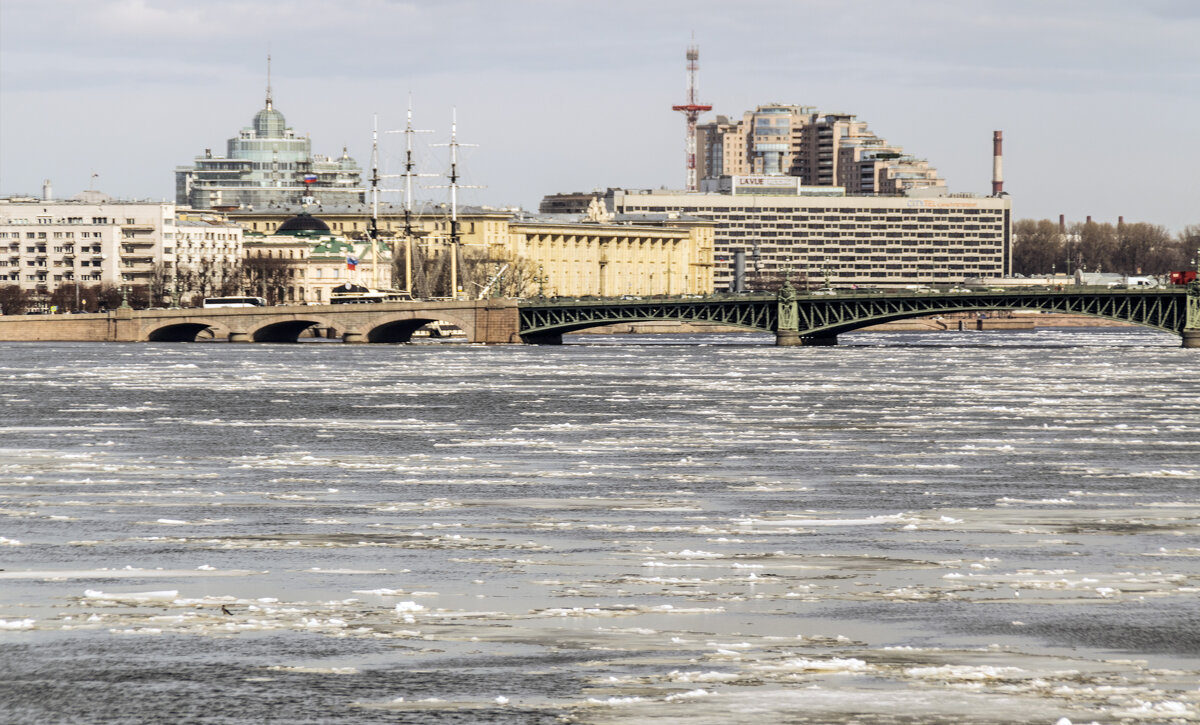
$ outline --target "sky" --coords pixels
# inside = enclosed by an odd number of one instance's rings
[[[462,148],[460,167],[463,203],[533,208],[545,194],[608,188],[681,188],[685,180],[685,120],[670,106],[686,102],[685,51],[692,41],[700,47],[699,101],[732,118],[765,103],[784,103],[854,114],[880,136],[938,168],[953,192],[990,193],[992,131],[1003,130],[1005,187],[1016,217],[1143,221],[1177,229],[1200,221],[1200,2],[1192,0],[858,0],[851,2],[796,0],[610,0],[605,3],[547,0],[0,0],[0,195],[40,195],[45,178],[61,199],[93,186],[118,198],[174,199],[174,170],[210,148],[218,155],[264,104],[269,53],[274,104],[298,135],[310,135],[315,153],[338,156],[345,147],[364,169],[370,166],[372,126],[378,118],[382,173],[399,173],[404,143],[400,130],[411,98],[415,127],[434,131],[414,137],[419,172],[445,174],[449,167],[446,143],[454,113]],[[418,188],[418,198],[443,199],[444,189]]]

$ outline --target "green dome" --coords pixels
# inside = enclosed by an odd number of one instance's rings
[[[283,138],[285,134],[286,124],[283,114],[274,109],[269,102],[267,107],[259,111],[253,119],[253,124],[256,134],[259,138]]]

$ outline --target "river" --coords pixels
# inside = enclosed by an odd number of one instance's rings
[[[731,723],[1155,723],[1200,721],[1200,351],[1179,349],[1178,338],[1152,331],[1114,328],[1000,332],[848,334],[836,348],[777,348],[763,335],[585,336],[558,347],[433,344],[353,346],[316,342],[289,345],[1,343],[0,352],[0,723]]]

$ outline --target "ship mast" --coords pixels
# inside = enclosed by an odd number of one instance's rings
[[[447,187],[438,187],[450,189],[451,208],[450,231],[451,255],[451,298],[458,300],[458,259],[460,239],[457,216],[457,193],[459,188],[482,188],[477,186],[464,185],[458,184],[457,159],[457,149],[462,146],[477,146],[473,144],[462,144],[457,141],[456,107],[452,112],[451,141],[447,144],[434,144],[438,146],[448,146],[450,150],[450,157],[451,165],[448,177],[449,183]]]
[[[379,275],[378,232],[378,216],[379,182],[380,178],[378,164],[378,131],[377,114],[373,114],[372,146],[372,175],[371,180],[372,202],[372,215],[369,232],[371,246],[372,268],[372,283],[371,288],[376,291],[379,287],[378,280]]]
[[[412,254],[413,228],[412,224],[413,188],[413,178],[424,176],[435,176],[431,174],[422,174],[414,173],[415,165],[413,158],[413,134],[420,133],[434,133],[430,130],[414,130],[412,120],[412,100],[410,92],[407,114],[407,121],[406,128],[402,131],[406,138],[406,146],[404,172],[401,176],[405,178],[404,201],[404,233],[406,242],[405,273],[406,290],[411,294],[412,290]]]

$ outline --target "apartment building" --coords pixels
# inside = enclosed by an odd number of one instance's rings
[[[222,216],[181,209],[176,222],[175,241],[175,269],[169,272],[169,285],[174,299],[179,306],[194,306],[205,296],[232,295],[238,293],[243,285],[241,265],[243,257],[244,230],[241,226],[228,220]]]
[[[176,225],[174,203],[115,201],[99,192],[89,191],[67,201],[15,197],[0,200],[0,285],[16,285],[26,292],[48,295],[64,284],[88,286],[98,285],[131,286],[158,284],[174,265]]]
[[[842,187],[850,194],[899,194],[918,189],[945,189],[946,183],[926,161],[905,153],[903,149],[875,135],[866,123],[849,114],[833,113],[820,114],[811,106],[771,104],[744,113],[741,120],[731,121],[727,116],[717,116],[715,121],[697,125],[697,170],[699,179],[718,179],[725,176],[778,175],[798,177],[804,185]]]

